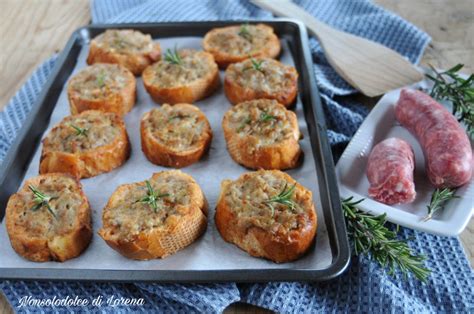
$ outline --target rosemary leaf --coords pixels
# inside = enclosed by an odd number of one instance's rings
[[[388,274],[393,275],[398,268],[405,277],[410,272],[418,279],[425,282],[430,272],[423,264],[425,256],[413,253],[405,241],[397,239],[397,233],[389,229],[385,226],[386,220],[386,214],[375,216],[363,212],[356,206],[364,200],[362,199],[355,201],[350,197],[342,201],[342,206],[349,234],[353,241],[355,254],[358,255],[368,253],[384,268],[388,269]]]
[[[76,135],[79,136],[87,136],[87,131],[89,130],[85,128],[81,128],[75,125],[72,124],[68,125],[76,131]]]
[[[29,210],[35,211],[39,210],[42,207],[46,207],[47,209],[56,220],[57,216],[55,212],[51,207],[49,203],[52,199],[57,199],[57,197],[52,197],[45,194],[41,192],[35,187],[33,185],[29,185],[28,187],[33,194],[34,196],[34,201],[36,204]]]
[[[294,201],[292,200],[293,194],[296,186],[296,182],[291,188],[288,188],[288,184],[286,182],[285,185],[282,191],[277,195],[263,202],[271,209],[273,218],[275,211],[274,207],[272,203],[275,203],[284,205],[288,207],[293,211],[296,205]]]
[[[172,51],[169,49],[167,49],[165,56],[165,61],[171,63],[171,64],[182,65],[182,59],[177,49],[177,47],[176,45],[173,51]]]
[[[276,119],[276,117],[268,113],[268,112],[265,111],[261,113],[259,120],[261,122],[266,122]]]
[[[243,24],[242,24],[238,33],[238,35],[251,42],[252,40],[252,36],[249,31],[249,24],[247,23]]]
[[[105,72],[101,71],[96,77],[96,83],[99,87],[100,88],[104,87],[105,85],[105,79],[106,77]]]
[[[139,203],[137,202],[144,203],[150,205],[153,209],[156,214],[158,210],[158,207],[157,200],[161,198],[167,197],[170,195],[167,193],[162,194],[154,191],[149,181],[147,179],[145,182],[147,189],[147,195],[140,199],[135,201],[134,203]]]
[[[446,203],[451,200],[459,197],[455,195],[456,189],[452,188],[445,188],[441,189],[437,188],[433,193],[431,197],[430,203],[427,207],[428,211],[428,215],[422,219],[424,220],[422,221],[427,221],[431,219],[435,213],[436,213],[443,210]]]

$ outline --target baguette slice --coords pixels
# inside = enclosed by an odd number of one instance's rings
[[[299,144],[300,134],[296,114],[274,100],[261,99],[241,103],[233,107],[225,113],[222,124],[224,135],[230,155],[236,162],[252,169],[286,169],[293,168],[297,165],[301,151]]]
[[[88,246],[92,237],[91,214],[88,200],[85,195],[79,182],[69,175],[57,173],[42,175],[26,180],[22,188],[10,197],[6,209],[6,227],[13,249],[20,255],[29,260],[37,262],[54,261],[62,262],[80,255]],[[37,197],[42,195],[47,198],[48,202],[42,203],[42,199]]]
[[[77,74],[69,81],[67,89],[71,113],[76,114],[86,110],[98,110],[106,112],[113,112],[121,116],[131,111],[135,103],[136,97],[136,80],[133,74],[125,68],[114,64],[97,63],[84,69]]]
[[[183,49],[175,52],[168,51],[165,59],[146,68],[142,76],[144,85],[147,91],[155,102],[172,104],[181,103],[193,103],[209,96],[216,90],[219,85],[219,74],[218,67],[212,55],[206,52],[188,49]]]
[[[212,54],[220,68],[226,68],[230,63],[240,62],[250,57],[260,57],[275,58],[279,55],[281,48],[280,42],[278,38],[275,34],[272,27],[264,24],[257,24],[253,25],[243,24],[242,25],[230,26],[219,28],[214,28],[205,35],[203,42],[203,46],[204,50]]]
[[[298,183],[286,173],[276,170],[261,170],[256,172],[244,173],[236,181],[224,180],[221,185],[221,190],[216,209],[215,220],[217,228],[224,240],[234,244],[251,255],[257,257],[262,257],[280,263],[296,260],[306,252],[312,244],[316,233],[317,223],[317,218],[312,198],[312,193]],[[290,204],[283,204],[275,201],[275,198],[283,194],[289,195]]]
[[[233,104],[256,99],[273,99],[287,107],[291,106],[294,102],[297,94],[298,73],[294,67],[282,64],[278,61],[267,58],[252,58],[241,62],[232,64],[225,70],[224,89],[225,93],[229,101]]]
[[[119,64],[130,70],[135,75],[140,75],[146,67],[160,59],[161,49],[159,44],[153,42],[151,36],[147,35],[135,30],[126,29],[120,30],[114,29],[110,29],[91,40],[89,54],[86,62],[90,65],[96,63],[108,63]]]
[[[166,104],[158,108],[154,109],[144,115],[141,121],[141,137],[142,149],[145,155],[152,163],[168,167],[174,167],[179,168],[187,166],[197,161],[208,151],[212,138],[212,131],[209,123],[206,117],[197,106],[186,104],[177,104],[173,106]]]
[[[126,257],[131,259],[144,260],[162,258],[175,253],[192,243],[205,232],[207,225],[207,203],[201,189],[192,177],[178,170],[155,173],[149,180],[141,182],[121,185],[113,193],[103,211],[103,226],[99,231],[99,235],[105,240],[108,245]],[[156,203],[150,201],[150,195],[154,195]]]
[[[40,168],[39,170],[41,174],[54,172],[59,172],[68,173],[78,178],[86,178],[98,175],[105,172],[108,172],[120,166],[129,158],[130,152],[130,145],[124,122],[120,117],[113,113],[106,113],[93,110],[89,110],[76,115],[68,116],[64,119],[50,131],[43,141],[43,148],[40,161]]]

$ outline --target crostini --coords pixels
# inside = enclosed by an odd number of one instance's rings
[[[102,218],[103,226],[99,231],[99,235],[105,240],[108,245],[127,258],[139,260],[162,258],[172,254],[191,244],[204,233],[207,226],[207,203],[201,189],[192,177],[178,170],[155,173],[149,180],[141,182],[121,185],[113,193],[104,209]]]
[[[92,237],[91,214],[88,200],[83,192],[81,184],[74,178],[66,174],[52,173],[28,179],[20,190],[11,196],[6,207],[6,227],[13,249],[20,255],[29,260],[37,262],[56,261],[63,262],[78,256],[88,247]]]
[[[144,115],[141,121],[141,137],[142,149],[145,155],[152,163],[163,166],[181,168],[189,165],[197,161],[208,151],[212,138],[212,131],[209,123],[206,117],[197,106],[186,104],[177,104],[173,106],[166,104],[158,108],[154,109]]]
[[[124,29],[120,30],[116,29],[109,29],[92,39],[88,57],[86,62],[90,65],[96,63],[110,63],[119,64],[127,68],[135,75],[140,75],[146,67],[160,59],[161,53],[161,49],[159,43],[154,43],[150,35],[142,33],[136,30]]]
[[[238,163],[252,169],[284,169],[293,168],[297,165],[301,151],[298,141],[301,137],[298,125],[296,114],[274,100],[260,99],[241,103],[233,107],[225,113],[222,123],[222,126],[228,150],[232,158]]]
[[[298,74],[295,68],[291,66],[285,65],[275,60],[267,58],[251,58],[241,62],[232,64],[225,70],[224,90],[228,99],[232,104],[236,104],[245,101],[257,99],[273,99],[287,107],[292,106],[297,94],[297,88]]]
[[[129,112],[133,108],[136,98],[136,80],[133,74],[124,67],[114,64],[98,63],[87,67],[71,78],[67,87],[67,91],[70,108],[72,114],[77,114],[86,110],[98,110],[106,112],[113,112],[122,116]]]
[[[273,28],[264,24],[244,24],[240,25],[212,29],[206,34],[203,41],[203,46],[204,50],[212,54],[220,68],[226,68],[229,64],[239,62],[251,57],[262,57],[275,58],[279,55],[281,48],[280,42],[278,38],[275,34]]]
[[[302,186],[287,174],[277,170],[258,170],[260,171],[242,174],[236,181],[224,180],[221,185],[221,190],[216,209],[215,220],[217,228],[224,240],[234,244],[254,257],[262,257],[280,263],[296,260],[304,254],[312,244],[316,233],[317,223],[317,217],[314,206],[311,191]]]
[[[144,85],[147,91],[155,102],[172,104],[181,103],[192,103],[207,97],[213,93],[219,85],[219,78],[218,67],[212,55],[206,52],[188,49],[179,50],[167,50],[164,59],[150,66],[145,69],[142,76]]]
[[[39,170],[41,174],[56,172],[68,173],[77,178],[86,178],[98,175],[105,172],[108,172],[122,165],[128,158],[130,154],[130,145],[124,122],[119,116],[113,113],[106,113],[94,110],[89,110],[76,115],[68,116],[65,118],[50,131],[43,141],[43,145]]]

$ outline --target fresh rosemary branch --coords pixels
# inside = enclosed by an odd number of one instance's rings
[[[252,36],[249,31],[249,24],[247,23],[243,24],[242,24],[238,33],[238,35],[249,41],[252,41]]]
[[[463,122],[467,128],[467,132],[472,139],[474,139],[474,74],[471,74],[468,79],[464,79],[457,73],[463,68],[463,64],[458,64],[445,72],[438,72],[430,65],[434,75],[426,75],[429,79],[433,81],[434,85],[431,91],[431,96],[436,99],[448,101],[452,103],[452,114],[457,117],[458,121]]]
[[[101,88],[105,86],[105,78],[106,76],[104,72],[100,72],[96,77],[96,82],[100,89]]]
[[[452,188],[445,188],[441,189],[437,188],[432,194],[430,203],[427,207],[428,211],[428,216],[424,217],[423,221],[427,221],[431,219],[436,212],[443,210],[445,204],[450,200],[459,197],[455,195],[456,189]]]
[[[263,60],[258,61],[253,58],[250,55],[251,64],[252,62],[252,67],[248,67],[243,69],[243,71],[251,70],[252,69],[258,71],[262,73],[264,73],[262,66]]]
[[[392,231],[385,226],[386,220],[386,214],[375,216],[363,212],[356,206],[364,200],[354,201],[352,196],[342,201],[342,206],[349,234],[353,238],[355,254],[358,255],[365,253],[370,253],[373,258],[383,267],[387,268],[392,276],[397,268],[402,272],[405,277],[409,271],[421,281],[425,281],[430,272],[423,264],[425,257],[421,255],[414,254],[404,240],[398,240],[396,231]]]
[[[76,135],[79,136],[87,136],[87,131],[89,130],[85,128],[81,128],[75,125],[72,124],[68,125],[76,131]]]
[[[293,195],[296,186],[296,182],[291,188],[288,189],[288,186],[286,182],[285,185],[282,191],[277,195],[263,202],[271,209],[273,218],[275,211],[275,209],[272,203],[276,203],[288,206],[293,211],[296,205],[292,199]]]
[[[181,56],[180,56],[176,46],[175,45],[174,51],[172,51],[169,49],[167,49],[165,56],[165,61],[166,61],[172,64],[181,65],[183,61],[182,60]]]
[[[134,202],[136,203],[140,202],[141,203],[145,203],[150,205],[153,209],[155,213],[156,213],[158,209],[157,200],[161,198],[169,196],[170,195],[166,193],[164,194],[156,193],[153,189],[149,181],[147,180],[146,179],[147,194],[146,196]]]
[[[261,113],[259,120],[261,122],[268,122],[268,121],[276,119],[276,117],[272,115],[265,111]]]
[[[55,219],[57,219],[57,215],[56,214],[51,207],[49,203],[52,200],[57,198],[58,197],[54,197],[48,196],[40,191],[32,185],[29,185],[28,187],[34,195],[34,199],[33,199],[36,204],[36,205],[31,208],[32,211],[36,211],[43,207],[43,206],[47,208],[47,209]]]

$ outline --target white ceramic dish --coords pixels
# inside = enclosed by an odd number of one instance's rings
[[[427,206],[430,201],[431,195],[434,190],[426,176],[423,153],[417,139],[397,122],[394,115],[394,105],[398,99],[400,90],[395,90],[385,95],[372,110],[354,136],[336,165],[336,175],[338,180],[341,198],[346,198],[352,196],[356,199],[364,198],[365,200],[358,205],[360,209],[375,215],[387,213],[387,220],[402,226],[435,234],[449,236],[455,236],[462,232],[468,223],[474,211],[474,179],[462,187],[458,189],[456,193],[460,198],[452,200],[446,204],[444,210],[436,215],[429,221],[422,221],[427,214]],[[411,144],[414,150],[416,162],[415,177],[415,184],[417,196],[414,202],[409,204],[389,206],[369,198],[368,193],[369,183],[366,176],[366,169],[368,157],[372,149],[376,144],[389,137],[399,137]],[[473,140],[470,145],[473,147]]]

